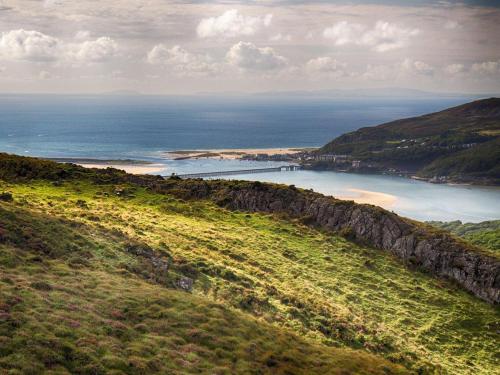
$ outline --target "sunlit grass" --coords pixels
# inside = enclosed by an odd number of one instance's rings
[[[26,216],[26,211],[36,215],[26,220],[36,222],[38,214],[60,219],[57,223],[39,218],[40,233],[46,231],[44,240],[54,252],[49,260],[43,258],[41,263],[30,261],[31,253],[26,253],[19,260],[15,248],[5,248],[1,260],[2,272],[10,272],[13,283],[4,284],[13,296],[19,290],[33,298],[31,315],[56,329],[58,319],[83,314],[93,338],[111,334],[92,324],[109,319],[113,305],[120,311],[131,309],[134,317],[120,335],[129,333],[136,351],[124,348],[120,336],[105,339],[106,351],[92,353],[92,358],[105,367],[125,371],[121,362],[133,355],[139,366],[145,366],[158,355],[195,363],[194,369],[207,369],[215,364],[224,371],[245,373],[245,368],[231,367],[234,357],[244,367],[246,344],[237,342],[254,330],[264,334],[256,338],[261,346],[272,348],[265,333],[283,335],[285,341],[289,339],[286,332],[292,331],[304,338],[297,341],[308,350],[314,345],[322,345],[318,355],[329,359],[326,346],[346,347],[372,352],[417,371],[445,371],[451,374],[493,373],[497,366],[498,310],[449,283],[406,268],[396,259],[381,251],[354,245],[343,238],[309,228],[299,223],[269,215],[231,212],[207,202],[195,201],[184,202],[171,196],[150,193],[145,190],[123,186],[125,193],[117,197],[117,186],[93,186],[84,182],[55,186],[43,182],[21,185],[1,185],[0,190],[13,192],[14,203],[3,203],[4,210]],[[123,250],[125,241],[138,241],[172,257],[174,265],[173,273],[187,275],[195,280],[193,296],[146,282],[148,276],[135,272],[137,259]],[[188,329],[197,329],[199,318],[204,324],[194,336],[210,335],[204,342],[213,343],[214,337],[224,340],[234,337],[236,348],[227,347],[219,363],[211,357],[220,346],[209,347],[180,356],[177,349],[187,342]],[[222,304],[242,313],[223,309],[243,325],[225,324],[226,316],[218,316],[208,323],[201,318],[221,309]],[[168,335],[148,334],[147,343],[133,339],[142,330],[149,331],[158,325],[168,330]],[[34,291],[30,283],[43,280],[56,287],[47,292],[42,284]],[[65,310],[70,301],[80,309],[75,314]],[[190,368],[174,361],[166,369]],[[159,301],[170,298],[178,301],[165,307]],[[75,341],[87,336],[70,329]],[[94,310],[107,307],[102,318]],[[34,331],[49,332],[48,327],[37,327]],[[81,312],[82,300],[89,309]],[[138,315],[146,317],[142,320],[134,320]],[[185,340],[177,342],[171,335]],[[43,309],[45,301],[51,309]]]

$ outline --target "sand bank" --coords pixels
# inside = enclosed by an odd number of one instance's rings
[[[152,163],[147,161],[122,159],[120,160],[107,160],[87,158],[48,158],[51,160],[63,163],[70,163],[79,165],[86,168],[100,168],[98,169],[113,168],[118,169],[133,174],[148,174],[160,172],[166,168],[166,166],[162,164]]]
[[[166,168],[163,164],[149,164],[145,165],[135,164],[104,164],[98,163],[100,164],[84,163],[74,163],[83,167],[90,168],[101,168],[99,169],[112,168],[119,169],[131,174],[150,174],[160,172]]]
[[[314,150],[313,148],[267,148],[263,149],[220,149],[198,150],[178,150],[165,152],[164,155],[172,159],[187,159],[206,158],[229,159],[239,159],[246,155],[250,155],[263,154],[267,155],[288,154]]]
[[[372,204],[386,208],[390,208],[397,202],[397,197],[393,195],[385,193],[378,192],[359,189],[351,188],[347,190],[354,193],[353,195],[339,196],[335,196],[336,198],[341,199],[348,200],[352,200],[358,203]]]

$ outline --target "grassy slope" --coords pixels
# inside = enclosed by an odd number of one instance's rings
[[[68,351],[72,366],[87,355],[105,368],[117,368],[126,373],[141,373],[140,367],[166,369],[205,370],[217,365],[222,372],[254,369],[309,367],[306,373],[324,373],[326,365],[334,373],[335,366],[356,366],[363,355],[356,351],[348,362],[345,352],[326,348],[336,346],[367,350],[414,369],[429,373],[432,368],[455,374],[492,373],[499,360],[495,356],[499,314],[497,309],[444,282],[405,268],[388,254],[354,245],[343,239],[267,215],[229,212],[206,202],[186,202],[137,189],[130,198],[115,197],[111,186],[92,187],[86,183],[66,183],[60,188],[41,181],[35,184],[1,186],[0,191],[13,191],[15,203],[2,203],[4,223],[17,221],[4,212],[21,210],[18,217],[32,217],[24,227],[44,213],[63,220],[51,223],[46,219],[38,219],[41,225],[15,247],[2,245],[2,300],[13,320],[2,325],[3,355],[11,353],[0,361],[5,366],[22,363],[37,367],[47,355],[42,350],[49,350],[55,358]],[[195,278],[194,296],[142,281],[154,277],[132,256],[123,251],[127,241],[146,243],[158,251],[171,254],[175,265],[173,270]],[[40,241],[34,234],[49,229],[51,225],[67,228],[53,244],[43,245],[55,236],[50,232]],[[372,357],[362,361],[364,369],[388,366],[382,360]],[[17,249],[27,247],[43,253],[58,247],[51,259]],[[45,292],[46,286],[31,283],[45,280],[54,289]],[[219,303],[244,312],[240,313],[220,307]],[[289,329],[304,337],[299,339],[289,335]],[[249,334],[254,335],[250,343],[243,339]],[[66,363],[67,359],[54,359],[54,363]],[[65,349],[64,342],[79,349]],[[16,356],[34,359],[20,362]]]
[[[463,224],[459,221],[447,222],[430,222],[430,224],[449,231],[459,236],[464,238],[470,242],[491,250],[497,253],[500,253],[500,220],[495,220],[493,221],[487,221],[479,223],[467,223]]]
[[[21,203],[0,203],[0,372],[31,374],[49,373],[54,374],[140,374],[163,373],[175,374],[196,373],[225,374],[339,374],[350,373],[373,374],[399,374],[405,370],[367,353],[323,346],[206,298],[163,287],[170,280],[152,279],[154,275],[147,271],[147,265],[124,251],[131,238],[117,228],[127,230],[126,226],[102,226],[87,212],[72,209],[74,193],[39,185],[36,189],[25,187],[15,190]],[[66,215],[83,214],[82,220],[69,220],[46,206],[48,200],[64,203]],[[113,215],[123,215],[127,207],[111,199],[109,204],[124,211],[107,207],[110,221],[114,222]]]

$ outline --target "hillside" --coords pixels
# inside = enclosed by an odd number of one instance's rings
[[[495,220],[493,221],[487,221],[479,223],[462,223],[461,221],[445,222],[428,222],[432,225],[449,231],[457,235],[466,239],[470,242],[483,247],[488,248],[494,251],[500,252],[500,220]]]
[[[318,154],[346,154],[353,159],[360,160],[362,169],[376,171],[393,171],[407,173],[414,173],[427,179],[437,176],[457,181],[469,181],[483,183],[500,183],[500,98],[490,98],[476,101],[442,111],[417,117],[393,121],[379,126],[363,128],[343,135],[335,139],[320,149]],[[316,165],[316,167],[336,167],[333,165]]]
[[[314,215],[295,217],[277,206],[276,196],[315,200],[325,207],[326,197],[287,187],[242,182],[161,180],[151,176],[131,176],[115,170],[96,170],[0,154],[0,369],[17,373],[82,373],[147,374],[151,373],[264,374],[390,374],[407,373],[492,374],[497,367],[499,308],[475,297],[454,282],[440,279],[415,264],[405,264],[393,253],[369,244],[370,236],[357,234],[356,227],[333,231],[314,223]],[[469,256],[495,260],[491,252],[470,246],[410,220],[407,225],[420,225],[419,239],[443,238],[458,252],[466,248]],[[400,220],[379,209],[343,202],[341,207],[375,215],[389,223]],[[271,206],[263,205],[272,196]]]

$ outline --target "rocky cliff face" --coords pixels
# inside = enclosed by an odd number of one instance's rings
[[[221,206],[236,210],[255,212],[284,213],[296,218],[300,218],[306,223],[339,233],[359,242],[391,252],[408,264],[419,267],[439,277],[451,279],[480,298],[492,303],[500,303],[500,260],[485,253],[443,231],[438,230],[402,217],[377,207],[339,200],[319,194],[290,187],[249,182],[233,183],[201,180],[170,183],[160,189],[175,189],[177,193],[186,198],[209,198]]]
[[[263,184],[258,182],[164,179],[159,176],[147,176],[129,175],[124,172],[110,169],[104,170],[93,170],[67,164],[62,165],[52,162],[0,153],[0,178],[12,182],[20,180],[43,179],[54,180],[54,184],[62,179],[87,178],[98,184],[117,184],[130,183],[145,187],[158,192],[166,192],[188,199],[210,199],[220,206],[242,211],[257,212],[282,213],[301,219],[304,223],[342,234],[350,239],[365,243],[370,246],[391,252],[408,264],[422,268],[439,277],[451,279],[480,298],[492,303],[500,303],[500,259],[482,251],[448,233],[402,217],[374,206],[357,204],[324,196],[320,194],[281,185]]]

